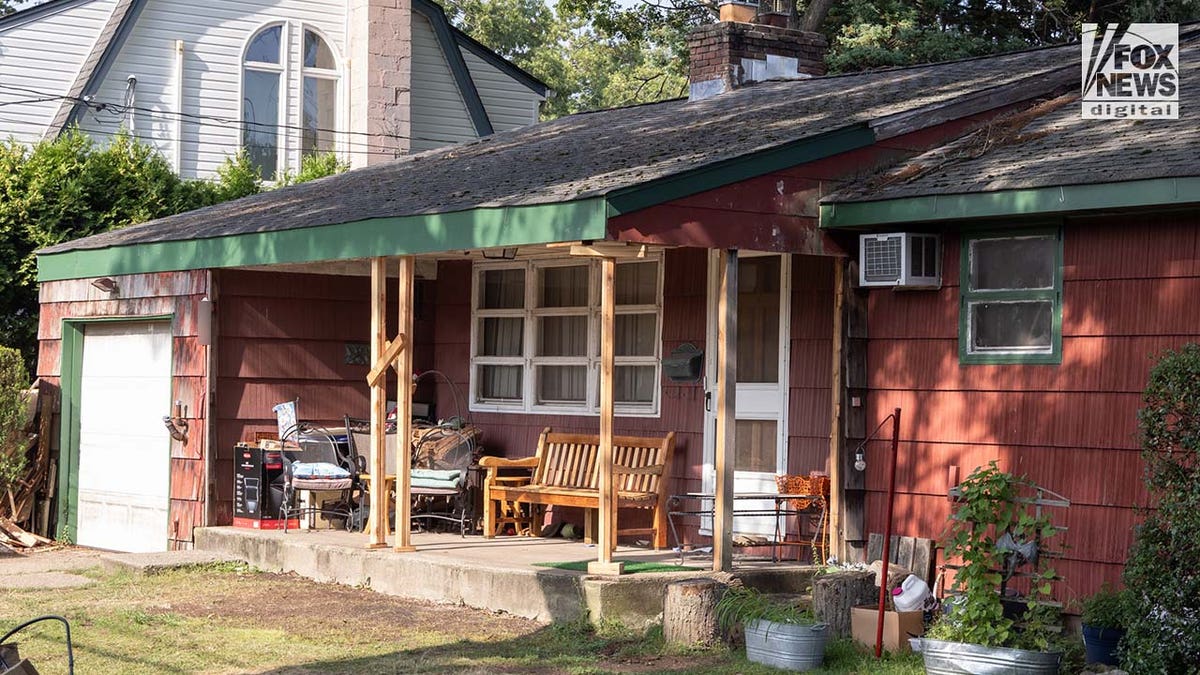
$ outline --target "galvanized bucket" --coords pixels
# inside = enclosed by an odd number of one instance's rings
[[[1057,675],[1062,654],[1055,652],[1040,652],[998,647],[984,647],[979,645],[928,639],[920,639],[920,651],[923,656],[926,673],[930,675]]]
[[[756,620],[745,623],[745,637],[747,657],[750,661],[779,668],[801,671],[818,668],[822,665],[828,633],[828,624],[802,625]]]

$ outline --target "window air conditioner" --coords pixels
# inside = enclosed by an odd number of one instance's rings
[[[941,261],[940,237],[935,234],[907,233],[860,234],[860,287],[891,287],[899,289],[940,289]]]

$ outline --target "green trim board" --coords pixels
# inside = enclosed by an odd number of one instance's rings
[[[78,513],[78,476],[80,445],[80,408],[84,328],[89,324],[121,322],[131,323],[173,321],[173,313],[147,316],[124,316],[81,318],[67,318],[62,320],[60,367],[60,381],[61,401],[58,479],[57,493],[59,497],[57,514],[58,536],[72,543],[77,540]],[[174,343],[173,339],[170,362],[174,363]]]
[[[960,245],[960,274],[958,339],[960,364],[970,365],[1036,364],[1049,365],[1061,365],[1062,355],[1063,258],[1063,229],[1059,227],[1032,227],[1001,230],[968,230],[963,232]],[[970,279],[971,264],[970,255],[970,242],[988,239],[1016,238],[1017,237],[1053,237],[1056,243],[1053,265],[1054,282],[1052,288],[1021,290],[971,290]],[[1022,301],[1051,302],[1051,349],[1050,353],[974,352],[969,351],[970,333],[970,304],[979,301],[1005,302]]]
[[[921,196],[866,202],[827,203],[821,205],[821,228],[855,228],[925,222],[952,221],[1020,215],[1059,214],[1066,212],[1139,207],[1166,206],[1200,203],[1200,177],[1178,177],[1080,185],[1071,185],[977,193]]]
[[[699,168],[611,192],[607,197],[609,217],[614,217],[744,180],[870,146],[876,142],[874,132],[865,124],[856,124],[750,154],[706,165]]]
[[[80,249],[38,256],[39,282],[96,276],[363,258],[503,247],[605,238],[606,231],[605,203],[602,197],[572,202],[514,207],[484,208],[448,213],[373,219],[299,229],[262,232],[197,239],[143,243],[99,249]]]

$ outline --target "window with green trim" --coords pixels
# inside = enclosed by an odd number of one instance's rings
[[[960,358],[963,363],[1009,363],[1056,364],[1061,362],[1061,300],[1062,294],[1061,231],[1044,229],[999,233],[965,234],[962,243],[960,326]]]

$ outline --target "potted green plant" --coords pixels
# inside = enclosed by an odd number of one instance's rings
[[[1024,479],[999,470],[994,461],[985,467],[979,467],[951,493],[957,503],[944,537],[947,560],[959,560],[946,613],[919,643],[928,672],[1057,674],[1063,653],[1050,647],[1059,623],[1058,610],[1048,601],[1056,573],[1044,565],[1044,542],[1059,533],[1042,506],[1067,504],[1066,500],[1042,500],[1043,491]],[[1004,594],[1005,587],[1019,576],[1028,589],[1015,616],[1011,608],[1013,599]]]
[[[1128,593],[1124,590],[1115,590],[1107,585],[1082,602],[1082,633],[1088,663],[1100,663],[1108,665],[1118,665],[1119,661],[1116,652],[1120,641],[1124,636],[1128,620],[1129,606]]]
[[[828,625],[816,622],[809,610],[793,604],[781,603],[752,588],[733,586],[726,590],[718,602],[715,609],[719,625],[728,634],[732,634],[740,624],[744,629],[747,658],[754,662],[785,669],[799,671],[815,669],[822,665],[828,636]]]

